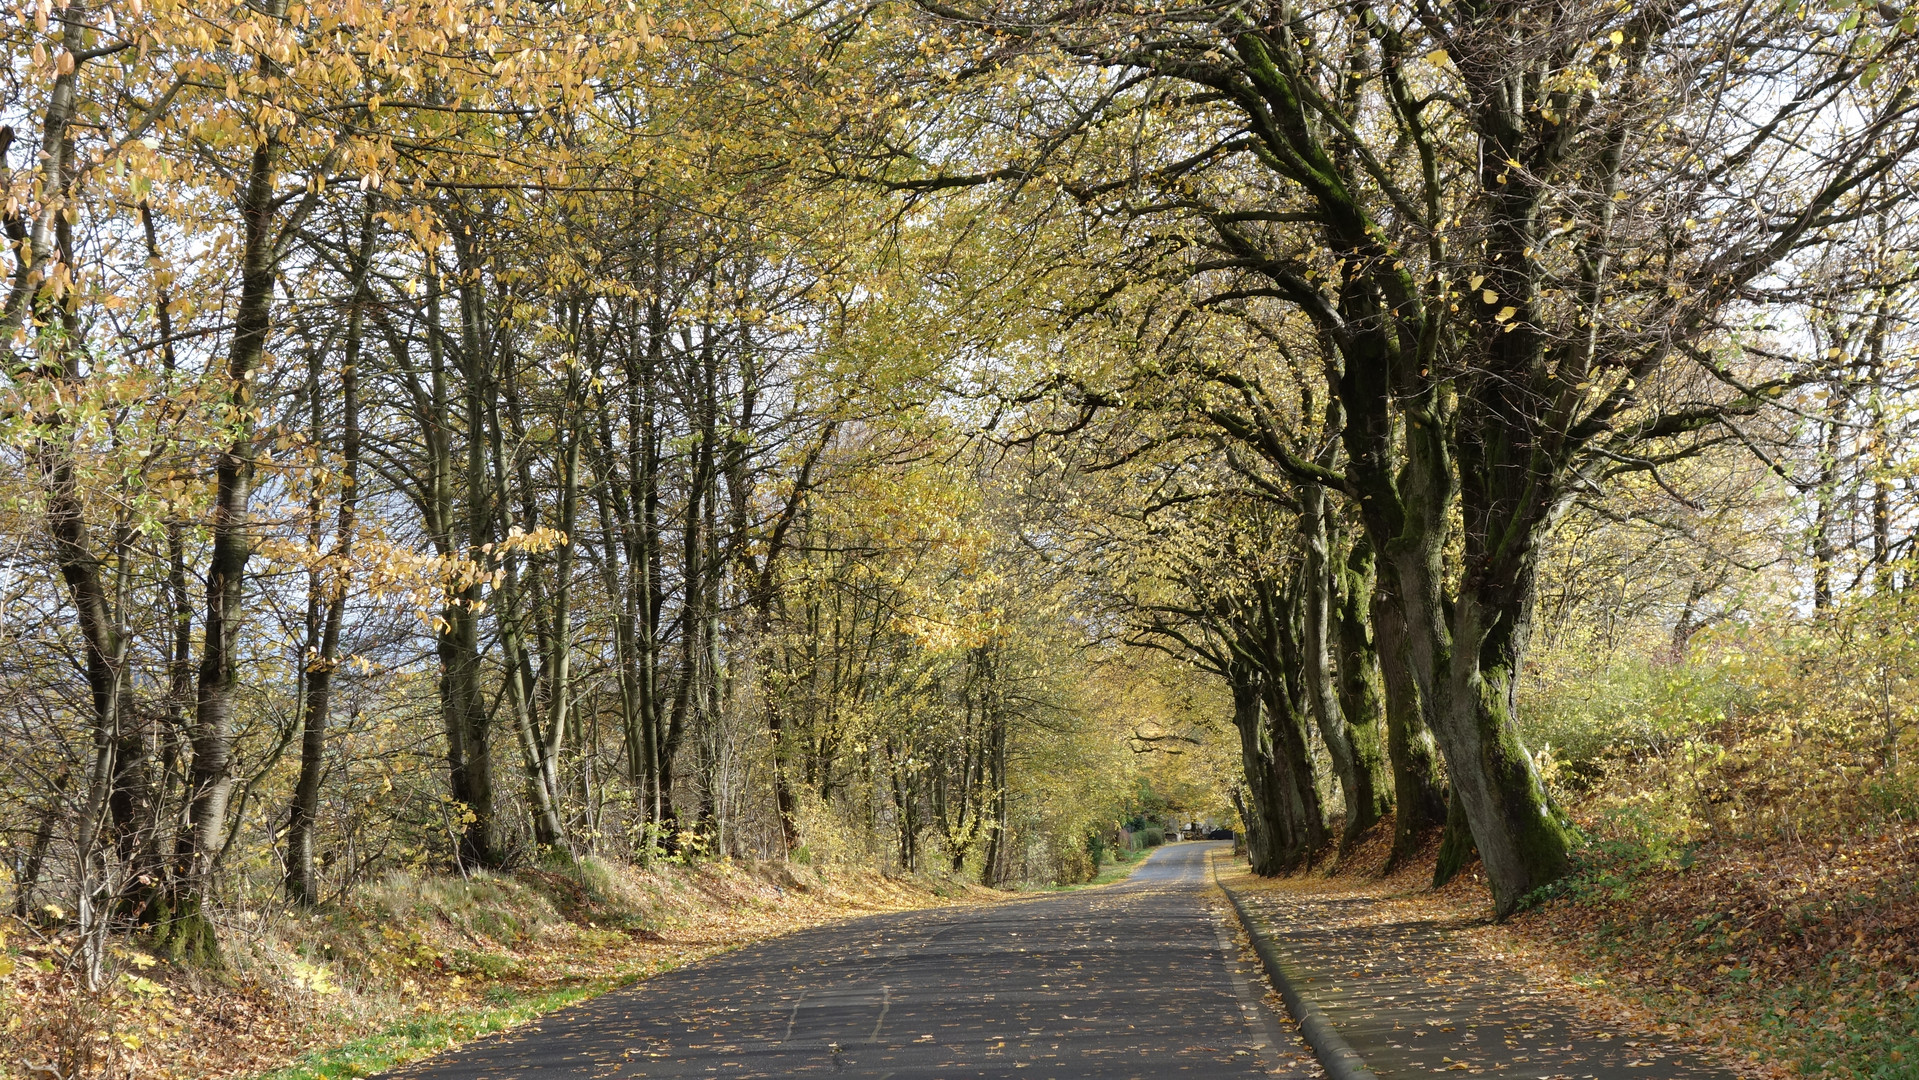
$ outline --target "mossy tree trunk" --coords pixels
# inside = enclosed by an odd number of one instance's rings
[[[1300,532],[1304,554],[1298,569],[1298,593],[1301,610],[1300,669],[1312,714],[1341,785],[1345,821],[1338,842],[1342,854],[1390,809],[1391,797],[1386,765],[1379,743],[1379,699],[1367,662],[1368,647],[1363,637],[1353,638],[1344,622],[1345,607],[1340,587],[1344,576],[1336,567],[1333,548],[1338,538],[1336,521],[1332,518],[1323,486],[1306,485],[1301,488]]]

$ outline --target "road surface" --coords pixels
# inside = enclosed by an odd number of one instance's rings
[[[402,1070],[405,1077],[439,1080],[582,1080],[832,1075],[959,1080],[970,1077],[1095,1078],[1318,1076],[1309,1051],[1262,1003],[1265,985],[1235,947],[1208,875],[1208,854],[1223,844],[1187,843],[1161,848],[1125,883],[1025,900],[870,917],[800,932],[716,957],[556,1013],[502,1038],[472,1045]]]

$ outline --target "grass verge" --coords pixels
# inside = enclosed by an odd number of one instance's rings
[[[638,981],[646,973],[635,973],[632,977],[534,993],[516,994],[514,999],[483,1008],[417,1016],[396,1022],[373,1035],[303,1054],[286,1067],[264,1074],[259,1080],[357,1080],[514,1027],[558,1009]]]
[[[1794,1074],[1848,1080],[1911,1080],[1919,1074],[1919,870],[1911,853],[1919,849],[1919,828],[1848,837],[1846,844],[1733,841],[1696,845],[1670,859],[1625,843],[1596,843],[1581,851],[1574,869],[1513,924],[1513,931],[1573,955],[1622,993],[1668,1022],[1719,1030],[1732,1043],[1776,1062]]]

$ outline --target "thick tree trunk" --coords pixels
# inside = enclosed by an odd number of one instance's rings
[[[446,733],[449,788],[455,814],[456,858],[461,866],[492,867],[499,862],[493,827],[493,798],[489,724],[482,690],[477,618],[470,605],[478,600],[476,588],[456,598],[456,602],[442,609],[437,648],[441,666],[441,700]]]
[[[1438,889],[1452,881],[1468,864],[1477,853],[1462,800],[1452,799],[1449,804],[1434,867],[1432,887]]]
[[[1441,743],[1448,746],[1448,761],[1477,761],[1479,769],[1452,769],[1453,798],[1461,801],[1494,894],[1496,912],[1503,917],[1515,910],[1526,894],[1564,874],[1572,842],[1568,828],[1553,806],[1517,731],[1514,697],[1524,645],[1523,605],[1508,602],[1495,608],[1474,591],[1463,587],[1455,608],[1453,662],[1441,701]]]
[[[479,617],[484,601],[483,587],[478,582],[461,587],[443,611],[438,646],[442,664],[442,700],[447,728],[450,793],[459,816],[457,858],[462,866],[494,867],[502,861],[496,829],[491,754],[491,716],[485,702]],[[473,224],[454,230],[461,273],[456,295],[460,320],[458,341],[465,443],[460,470],[464,486],[464,554],[477,559],[494,537],[493,484],[488,471],[490,418],[498,391],[486,327],[484,265],[474,249]],[[452,549],[454,533],[451,443],[447,447],[445,546]],[[433,337],[444,350],[444,337],[438,328],[438,302],[429,309]]]
[[[1335,563],[1335,642],[1340,701],[1360,759],[1371,763],[1381,814],[1397,803],[1396,763],[1391,752],[1382,668],[1371,623],[1373,581],[1370,545],[1361,533],[1351,538],[1345,560]],[[1382,731],[1387,737],[1387,746],[1382,753]],[[1389,781],[1394,783],[1390,794],[1386,789]]]
[[[1249,664],[1234,664],[1227,674],[1233,705],[1233,723],[1240,736],[1242,768],[1246,787],[1246,798],[1240,807],[1252,872],[1262,876],[1275,876],[1287,870],[1282,853],[1288,829],[1286,805],[1287,789],[1285,777],[1274,758],[1263,720],[1262,689],[1259,673]]]
[[[1468,527],[1465,575],[1447,614],[1441,553],[1452,483],[1441,438],[1417,428],[1409,433],[1406,495],[1407,525],[1390,549],[1412,666],[1422,698],[1430,703],[1434,735],[1445,756],[1452,787],[1486,869],[1498,916],[1512,913],[1526,894],[1564,873],[1571,838],[1551,806],[1515,725],[1512,698],[1524,637],[1522,621],[1531,584],[1530,564],[1523,560],[1509,572],[1485,574],[1474,528]],[[1484,511],[1468,505],[1466,518],[1483,520]]]
[[[1376,579],[1369,605],[1384,702],[1387,749],[1393,775],[1395,802],[1395,834],[1390,866],[1414,857],[1430,832],[1444,823],[1447,812],[1446,787],[1437,749],[1426,718],[1426,699],[1422,696],[1408,656],[1404,612],[1390,590],[1390,577]],[[1355,546],[1354,557],[1371,561],[1370,546]]]
[[[1274,803],[1279,812],[1278,861],[1282,872],[1309,866],[1330,838],[1309,747],[1309,706],[1304,702],[1297,673],[1277,672],[1269,668],[1263,681],[1264,726],[1273,757],[1278,786]]]

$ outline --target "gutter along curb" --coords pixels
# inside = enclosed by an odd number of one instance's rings
[[[1270,936],[1263,932],[1239,895],[1219,881],[1216,861],[1213,866],[1215,883],[1229,900],[1269,976],[1296,1022],[1301,1033],[1331,1080],[1379,1080],[1362,1058],[1338,1032],[1318,1006],[1302,994],[1288,973]]]

